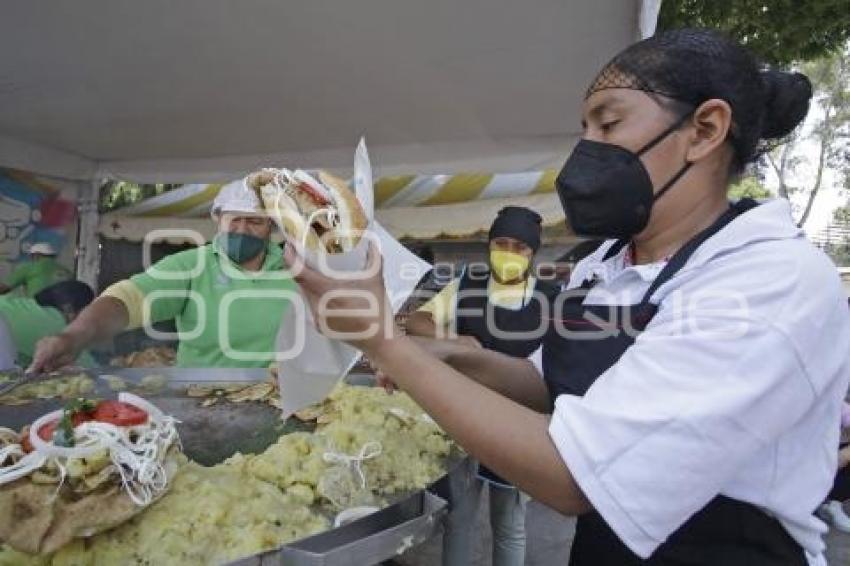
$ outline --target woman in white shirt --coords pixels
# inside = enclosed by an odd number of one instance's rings
[[[540,364],[443,343],[430,347],[398,331],[385,311],[355,318],[335,310],[364,307],[364,297],[335,298],[316,314],[332,330],[346,335],[476,458],[536,499],[565,514],[580,516],[570,562],[575,565],[682,564],[765,565],[824,564],[823,524],[813,513],[829,491],[836,466],[839,411],[850,377],[850,327],[839,277],[827,258],[808,243],[791,218],[787,201],[728,203],[726,195],[730,181],[757,157],[764,141],[784,137],[804,118],[813,91],[803,75],[761,70],[749,53],[734,41],[709,30],[680,30],[661,34],[625,49],[603,69],[588,91],[582,114],[583,137],[564,166],[556,184],[572,228],[580,234],[611,239],[575,267],[568,289],[555,302]],[[297,278],[316,311],[321,296],[333,289],[384,295],[381,277],[341,282],[305,268]]]

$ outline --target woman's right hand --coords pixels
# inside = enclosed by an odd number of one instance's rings
[[[38,374],[54,371],[73,364],[79,354],[72,338],[66,334],[53,335],[42,339],[37,343],[33,357],[33,360],[26,372]]]

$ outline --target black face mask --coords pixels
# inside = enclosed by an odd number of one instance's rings
[[[556,179],[556,188],[572,229],[577,235],[627,239],[642,231],[647,225],[653,203],[672,187],[690,167],[692,163],[686,163],[656,194],[648,172],[639,158],[678,128],[691,114],[687,113],[635,153],[620,146],[583,139],[579,141]]]

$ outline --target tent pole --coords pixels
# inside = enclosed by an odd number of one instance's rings
[[[79,231],[77,265],[77,278],[91,286],[94,291],[98,293],[98,278],[100,263],[100,243],[98,235],[98,224],[99,220],[98,207],[98,196],[100,185],[99,181],[93,180],[88,190],[84,190],[79,200]]]

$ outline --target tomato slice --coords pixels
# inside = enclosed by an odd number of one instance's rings
[[[54,433],[59,423],[59,418],[45,423],[38,431],[38,435],[43,441],[52,442]],[[79,412],[72,415],[71,420],[73,426],[76,427],[85,422],[93,420],[92,414],[84,412]],[[30,427],[26,426],[21,433],[22,440],[21,444],[25,453],[32,452],[34,449],[29,439],[29,433]]]
[[[313,187],[306,183],[303,182],[298,185],[298,189],[306,193],[317,206],[323,206],[331,203],[328,199],[327,199]]]
[[[144,424],[148,421],[148,415],[144,410],[129,404],[115,400],[105,400],[99,402],[92,414],[94,420],[111,424],[118,426],[132,426]]]
[[[38,436],[45,441],[52,442],[54,432],[59,422],[58,419],[44,424],[38,431]],[[25,453],[33,452],[34,448],[29,439],[30,426],[25,426],[21,433],[21,439],[22,437],[21,445]]]
[[[81,412],[77,412],[72,415],[71,420],[73,426],[76,427],[85,422],[88,422],[94,420],[91,413]]]
[[[43,440],[48,442],[52,442],[54,433],[59,421],[58,420],[54,420],[44,424],[37,432],[38,436]]]

